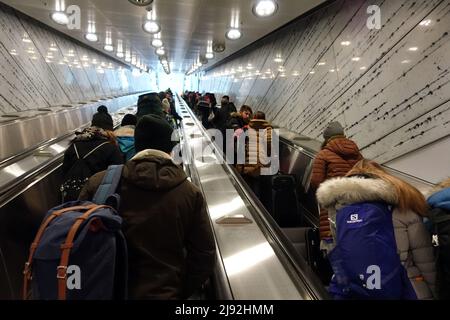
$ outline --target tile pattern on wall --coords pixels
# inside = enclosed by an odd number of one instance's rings
[[[136,74],[116,61],[94,50],[81,45],[65,36],[0,3],[0,115],[20,111],[65,104],[85,102],[116,95],[155,89],[156,85],[156,78],[154,74]]]
[[[208,72],[200,81],[200,90],[229,95],[234,98],[237,105],[248,104],[255,110],[264,111],[269,119],[278,125],[313,138],[321,139],[322,132],[329,122],[337,120],[345,124],[347,135],[358,143],[366,157],[385,163],[449,135],[450,89],[450,0],[429,0],[425,1],[403,0],[338,0],[266,38],[251,51]],[[380,30],[369,29],[366,24],[369,17],[367,10],[370,5],[378,5],[381,11],[382,25]],[[249,64],[254,68],[239,72]]]

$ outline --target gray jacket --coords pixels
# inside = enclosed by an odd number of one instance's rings
[[[406,269],[410,280],[416,292],[418,299],[432,299],[435,291],[435,280],[436,276],[434,252],[432,245],[431,236],[426,229],[421,217],[416,213],[412,211],[401,212],[395,208],[392,216],[398,253],[402,263]],[[380,179],[366,179],[358,177],[345,177],[339,178],[331,179],[322,183],[317,192],[317,198],[321,206],[328,210],[332,233],[334,240],[336,233],[336,211],[345,206],[353,203],[373,201],[383,201],[395,207],[397,203],[396,191],[393,186]]]

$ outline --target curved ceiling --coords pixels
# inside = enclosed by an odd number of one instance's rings
[[[277,0],[278,10],[275,15],[265,18],[256,17],[251,11],[256,0],[154,0],[151,6],[156,16],[156,20],[161,26],[161,36],[173,72],[187,72],[199,56],[206,53],[207,43],[211,40],[225,44],[225,51],[221,53],[215,53],[214,59],[210,60],[208,65],[214,64],[259,39],[320,4],[326,0]],[[16,0],[4,0],[3,2],[24,13],[92,47],[118,59],[114,52],[110,53],[104,50],[106,32],[110,32],[115,50],[119,39],[123,40],[124,48],[129,48],[134,53],[147,65],[158,72],[162,70],[159,60],[151,43],[153,36],[145,32],[142,27],[145,21],[148,7],[139,7],[127,0]],[[50,15],[60,1],[64,2],[66,8],[73,4],[81,8],[81,30],[70,30],[65,26],[58,25],[50,19]],[[232,41],[225,38],[225,34],[230,26],[233,15],[239,17],[239,24],[243,35],[241,39]],[[97,43],[88,42],[85,38],[89,22],[94,22],[99,39]]]

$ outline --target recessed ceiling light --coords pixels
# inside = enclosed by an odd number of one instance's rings
[[[160,47],[162,48],[158,48],[156,51],[156,54],[161,56],[164,55],[165,55],[165,51],[163,47]]]
[[[97,42],[98,40],[98,36],[94,33],[87,33],[85,36],[86,40],[90,41],[91,42]]]
[[[351,42],[349,41],[345,41],[341,42],[341,45],[344,46],[350,46],[351,44]]]
[[[58,12],[53,12],[51,15],[51,19],[58,24],[62,25],[66,25],[69,23],[69,19],[67,15],[63,12],[57,11]]]
[[[106,51],[110,52],[114,51],[114,47],[111,45],[105,45],[104,48]]]
[[[161,39],[153,39],[151,45],[156,48],[159,48],[163,46],[163,43]]]
[[[366,70],[368,68],[364,66],[359,69],[361,70]]]
[[[419,23],[421,24],[418,25],[423,26],[429,26],[432,22],[432,20],[428,19],[426,20],[425,20]]]
[[[353,61],[357,62],[361,60],[361,58],[359,57],[353,57],[352,60]]]
[[[207,52],[209,53],[206,53],[205,57],[208,59],[213,59],[214,58],[214,54],[211,52]]]
[[[418,50],[420,48],[416,47],[411,47],[407,50],[412,51],[413,51],[413,52]]]
[[[277,11],[278,7],[278,6],[276,2],[272,0],[260,0],[253,8],[253,12],[256,16],[261,17],[267,17],[272,15]]]
[[[318,66],[322,66],[326,64],[325,62],[320,62],[319,61]]]
[[[122,52],[117,52],[116,56],[119,58],[123,58],[124,57],[124,53]]]
[[[155,34],[159,32],[160,32],[161,29],[159,24],[158,23],[154,21],[149,20],[144,23],[143,28],[145,31],[151,34]]]
[[[242,34],[239,29],[232,28],[234,29],[230,29],[226,34],[226,37],[231,40],[236,40],[240,38],[241,38]]]

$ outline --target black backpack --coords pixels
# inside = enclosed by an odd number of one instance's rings
[[[77,200],[82,189],[86,183],[93,174],[86,160],[88,157],[103,146],[110,142],[104,142],[96,147],[88,153],[81,158],[75,143],[72,145],[75,151],[77,158],[76,162],[72,166],[68,172],[65,176],[63,184],[61,186],[60,190],[62,194],[62,202],[74,201]]]

